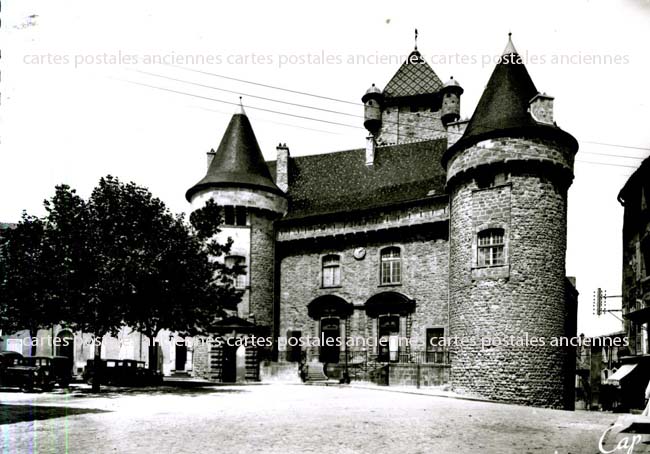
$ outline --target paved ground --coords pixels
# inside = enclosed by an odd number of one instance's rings
[[[68,393],[26,394],[15,392],[0,392],[0,416],[2,424],[2,453],[248,453],[377,453],[388,451],[411,453],[599,453],[598,442],[601,435],[616,419],[616,415],[594,412],[569,412],[401,393],[382,390],[295,385],[260,385],[256,386],[216,386],[187,389],[166,387],[154,391],[128,390],[109,392],[98,398],[79,389]]]

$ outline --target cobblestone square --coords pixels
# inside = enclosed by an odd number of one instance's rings
[[[108,389],[99,397],[88,394],[86,389],[78,388],[66,393],[31,394],[0,392],[2,423],[2,453],[213,453],[378,453],[389,449],[408,453],[597,453],[600,436],[618,417],[610,413],[576,411],[572,412],[405,393],[385,388],[363,389],[352,387],[288,385],[169,387],[142,389]],[[9,419],[17,408],[22,415],[31,407],[33,416],[47,418],[13,423]],[[43,414],[54,408],[51,415]]]

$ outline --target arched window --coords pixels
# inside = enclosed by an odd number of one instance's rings
[[[396,284],[401,283],[401,253],[399,247],[389,247],[381,250],[380,284]]]
[[[484,230],[478,233],[478,266],[499,266],[505,264],[504,245],[504,230],[499,228],[493,228]]]
[[[234,256],[227,256],[225,259],[225,264],[228,268],[232,268],[236,266],[246,267],[246,261],[245,257],[232,255]],[[242,273],[237,275],[235,279],[234,285],[236,289],[245,289],[247,281],[246,277],[246,273],[245,269]]]
[[[335,287],[340,286],[340,257],[337,255],[325,255],[322,260],[322,287]]]

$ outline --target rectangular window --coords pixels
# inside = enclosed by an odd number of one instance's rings
[[[237,206],[239,207],[235,207],[235,225],[240,226],[246,226],[247,224],[247,212],[246,207]]]
[[[322,287],[335,287],[340,286],[340,257],[337,255],[329,255],[322,258]]]
[[[445,352],[444,341],[444,328],[428,328],[426,331],[426,363],[445,363],[444,356]]]
[[[287,333],[287,343],[286,360],[290,362],[301,362],[301,354],[302,354],[300,342],[301,335],[301,331],[297,331],[289,330]]]
[[[225,206],[224,209],[224,224],[227,225],[234,225],[235,223],[235,210],[233,206]]]
[[[382,250],[381,255],[381,267],[380,272],[381,276],[380,280],[381,284],[396,284],[401,283],[401,264],[400,249],[396,247],[393,247]]]
[[[478,233],[478,266],[497,266],[505,264],[504,249],[504,229],[489,229]]]
[[[247,226],[247,212],[246,207],[238,206],[224,206],[224,225],[233,226]]]
[[[228,268],[232,268],[238,266],[245,267],[246,263],[246,259],[241,256],[228,256],[225,260],[225,264]],[[247,281],[246,277],[246,273],[244,270],[243,273],[239,274],[235,277],[234,285],[236,289],[242,290],[246,288]]]

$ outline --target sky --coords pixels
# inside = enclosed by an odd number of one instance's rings
[[[265,157],[274,160],[276,144],[286,142],[294,156],[364,147],[361,97],[372,82],[383,88],[414,45],[414,28],[419,29],[418,48],[443,82],[452,76],[464,87],[460,115],[470,117],[510,33],[538,89],[555,97],[555,121],[580,141],[574,183],[569,192],[567,274],[576,277],[579,293],[579,331],[591,336],[621,329],[616,311],[598,317],[592,314],[592,292],[600,286],[610,295],[620,295],[622,210],[616,195],[631,173],[650,152],[650,49],[650,0],[388,2],[261,2],[78,0],[5,0],[2,5],[0,77],[0,221],[16,222],[23,211],[43,215],[42,201],[52,195],[55,184],[66,183],[87,197],[101,176],[109,174],[147,187],[176,213],[189,211],[184,192],[205,174],[206,152],[217,146],[241,95]],[[608,308],[620,308],[620,299],[610,298]]]

